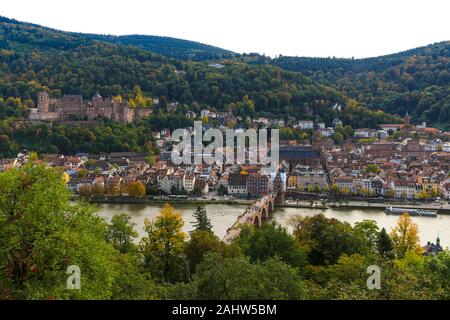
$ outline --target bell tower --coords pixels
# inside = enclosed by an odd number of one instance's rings
[[[319,131],[315,130],[313,132],[312,143],[312,147],[314,151],[320,152],[321,150],[321,136]]]
[[[322,147],[321,135],[319,131],[318,118],[316,114],[313,124],[312,145],[313,150],[319,152],[321,151]]]
[[[408,138],[411,130],[411,117],[407,111],[404,118],[404,127],[403,129],[405,138]]]

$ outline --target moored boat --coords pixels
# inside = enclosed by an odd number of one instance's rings
[[[424,209],[406,208],[394,207],[390,206],[385,209],[385,213],[389,215],[401,215],[405,213],[407,213],[411,216],[435,217],[437,217],[437,211],[435,210]]]

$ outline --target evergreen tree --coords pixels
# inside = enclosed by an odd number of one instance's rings
[[[377,250],[380,255],[384,257],[388,258],[392,257],[393,253],[393,245],[392,241],[390,237],[386,231],[384,227],[378,234],[377,246]]]
[[[206,210],[203,207],[199,206],[193,214],[194,218],[195,218],[195,222],[192,223],[195,229],[194,231],[204,231],[213,233],[212,232],[212,226],[209,218],[208,218]]]

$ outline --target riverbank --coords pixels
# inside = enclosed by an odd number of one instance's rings
[[[384,211],[388,206],[412,209],[435,210],[440,214],[450,215],[450,205],[438,204],[440,205],[432,204],[425,204],[391,203],[374,203],[366,201],[347,201],[343,202],[321,201],[287,201],[285,204],[277,205],[278,207],[295,208],[319,209],[323,210],[332,208],[335,209],[356,209],[360,210],[369,209],[376,209]]]
[[[94,197],[74,197],[74,199],[84,199],[91,203],[102,204],[161,204],[166,203],[189,204],[195,204],[200,205],[205,204],[226,204],[231,205],[242,204],[241,201],[222,199],[194,199],[166,198],[152,198],[148,197],[140,198],[136,198],[123,196],[111,197],[103,197],[105,196],[98,197]],[[253,201],[249,201],[250,204]]]
[[[337,209],[356,209],[360,210],[369,209],[375,209],[384,211],[386,207],[390,206],[413,209],[437,210],[438,214],[450,214],[450,204],[441,204],[425,203],[419,204],[415,203],[395,202],[384,202],[354,201],[335,201],[325,200],[321,201],[317,200],[289,200],[282,204],[275,205],[281,208],[299,208],[325,210],[330,208]],[[109,197],[103,196],[92,196],[84,199],[92,203],[103,204],[160,204],[167,203],[197,205],[211,205],[215,204],[220,205],[250,205],[257,199],[246,199],[196,198],[188,198],[154,197],[135,198],[124,196]]]

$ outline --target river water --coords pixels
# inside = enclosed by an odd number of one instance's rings
[[[334,218],[351,223],[352,225],[356,222],[366,219],[370,219],[375,220],[380,228],[384,227],[389,232],[395,226],[398,216],[386,215],[382,210],[370,209],[358,210],[346,209],[327,209],[281,208],[277,208],[274,213],[273,218],[292,232],[292,227],[289,222],[290,217],[297,215],[309,216],[321,213],[330,218]],[[144,235],[143,228],[145,218],[152,219],[158,215],[159,211],[163,204],[99,204],[98,215],[109,221],[113,215],[120,213],[128,213],[136,225],[136,229],[141,237]],[[439,233],[442,247],[450,247],[450,215],[438,215],[438,218],[412,217],[413,221],[418,224],[422,245],[428,241],[434,242]],[[235,221],[238,216],[245,210],[245,206],[241,205],[215,204],[208,204],[204,206],[212,223],[215,234],[221,238],[225,235],[226,231]],[[183,229],[187,232],[193,229],[191,224],[193,220],[192,213],[196,210],[196,205],[182,204],[175,204],[174,207],[182,214],[185,224]]]

